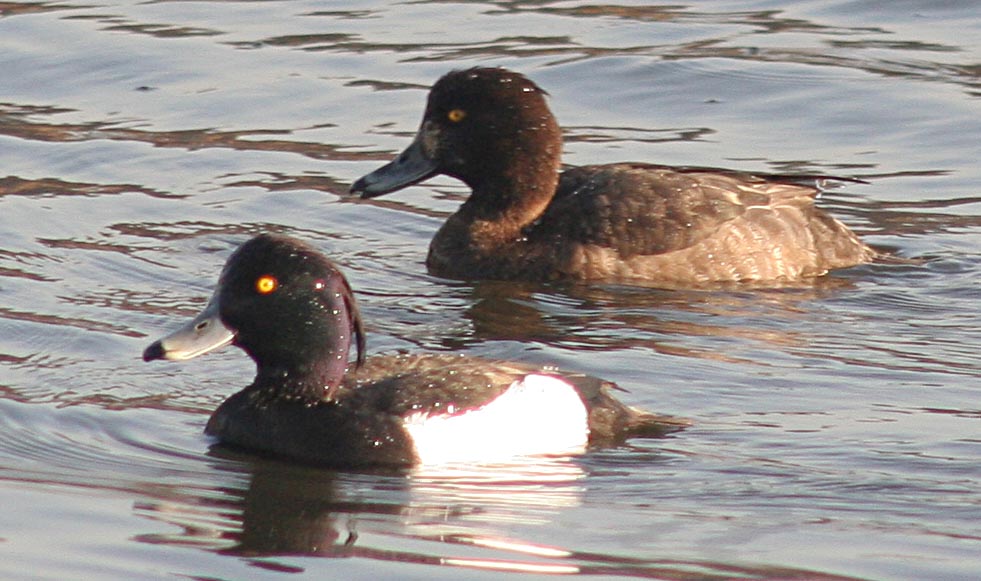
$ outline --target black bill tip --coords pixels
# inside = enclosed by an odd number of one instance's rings
[[[367,199],[381,195],[377,193],[373,194],[368,191],[370,186],[369,181],[363,177],[360,178],[351,185],[349,192],[352,195],[357,195],[363,199]]]
[[[159,359],[165,359],[165,351],[163,347],[162,342],[158,340],[153,343],[145,349],[142,356],[144,361],[147,362]]]

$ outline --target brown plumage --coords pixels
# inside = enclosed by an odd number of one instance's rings
[[[759,175],[708,168],[681,168],[635,163],[575,167],[559,174],[562,134],[546,103],[543,91],[522,75],[503,69],[478,68],[448,73],[433,86],[419,136],[396,160],[357,181],[351,188],[366,198],[385,194],[441,173],[460,179],[473,188],[470,196],[433,238],[426,264],[435,275],[464,279],[599,280],[678,285],[717,282],[795,280],[870,261],[877,255],[844,225],[814,205],[818,189],[790,176]]]

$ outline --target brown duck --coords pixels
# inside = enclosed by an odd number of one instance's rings
[[[636,162],[574,167],[560,173],[562,133],[546,103],[545,92],[523,75],[502,68],[474,68],[448,73],[432,87],[421,127],[412,144],[393,161],[358,180],[350,189],[365,198],[387,194],[441,173],[461,180],[473,190],[469,197],[438,231],[430,246],[426,265],[434,275],[462,279],[614,281],[671,285],[745,281],[792,281],[867,262],[877,255],[842,223],[813,205],[819,189],[809,184],[821,176],[775,176],[706,168],[670,167]]]

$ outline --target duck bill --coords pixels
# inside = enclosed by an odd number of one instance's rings
[[[235,332],[223,323],[220,318],[217,298],[213,298],[201,313],[182,327],[170,334],[152,343],[143,353],[143,359],[148,362],[156,359],[175,360],[188,360],[230,344],[235,337]]]
[[[391,162],[357,180],[351,187],[351,193],[358,194],[364,199],[380,196],[413,185],[437,174],[437,163],[429,153],[426,144],[427,140],[425,132],[421,132],[412,144]]]

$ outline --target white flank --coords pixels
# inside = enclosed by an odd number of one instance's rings
[[[460,414],[429,415],[423,412],[414,413],[404,419],[404,426],[413,442],[421,464],[438,464],[456,462],[493,462],[521,456],[578,454],[585,451],[589,433],[587,411],[579,395],[571,385],[557,377],[534,374],[515,382],[497,398],[482,407]]]

